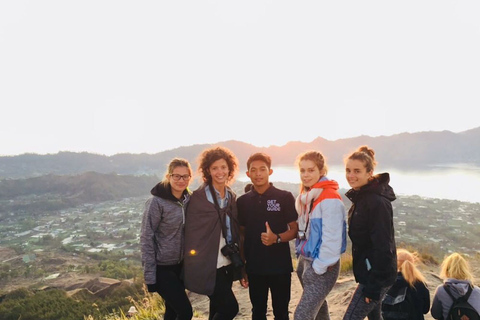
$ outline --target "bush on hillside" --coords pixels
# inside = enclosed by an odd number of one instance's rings
[[[340,273],[342,273],[351,272],[353,269],[353,258],[351,254],[346,252],[347,253],[342,254],[341,256],[341,260]]]
[[[91,314],[84,316],[84,320],[144,320],[159,319],[165,312],[165,306],[164,301],[157,293],[149,293],[144,284],[142,287],[143,291],[143,295],[138,295],[134,299],[131,295],[126,298],[127,304],[111,311],[111,313],[105,316],[97,317]],[[128,318],[127,312],[133,305],[138,312],[134,315]]]
[[[9,298],[6,298],[0,305],[0,319],[5,320],[16,320],[20,319],[25,320],[59,320],[82,319],[85,312],[99,316],[101,314],[89,303],[80,301],[76,301],[68,297],[65,291],[55,289],[41,292],[31,295],[27,291],[20,289],[13,295],[9,294]]]

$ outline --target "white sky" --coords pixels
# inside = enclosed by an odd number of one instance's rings
[[[291,140],[309,142],[320,136],[329,140],[365,135],[376,136],[408,132],[449,130],[459,132],[480,126],[480,121],[473,114],[480,105],[480,1],[383,1],[285,1],[273,0],[159,1],[81,0],[38,1],[2,0],[0,4],[0,156],[31,152],[86,151],[109,155],[120,152],[153,153],[181,146],[235,139],[259,146],[282,145]]]

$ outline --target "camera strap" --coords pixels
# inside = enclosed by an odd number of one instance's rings
[[[315,199],[312,199],[310,203],[309,209],[307,213],[307,210],[304,215],[305,217],[306,222],[305,229],[306,230],[302,230],[306,232],[307,231],[310,218],[310,214],[313,208],[313,206]],[[307,207],[306,205],[305,207]]]
[[[227,238],[226,223],[226,218],[225,220],[225,224],[223,221],[220,212],[220,207],[218,203],[217,196],[214,190],[214,188],[212,184],[207,185],[209,186],[210,192],[213,199],[215,209],[216,209],[221,226],[222,234],[225,239],[226,243],[228,244],[229,242]]]

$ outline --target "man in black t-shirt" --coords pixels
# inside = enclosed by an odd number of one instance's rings
[[[242,248],[246,263],[246,271],[248,278],[249,293],[252,306],[252,320],[261,319],[266,320],[268,293],[270,289],[272,300],[273,312],[276,320],[289,319],[288,310],[291,288],[291,274],[293,270],[289,242],[296,237],[298,229],[297,220],[298,216],[295,207],[295,199],[291,192],[286,191],[275,188],[269,181],[269,176],[274,172],[271,168],[271,158],[263,153],[254,153],[247,161],[247,176],[251,179],[252,185],[251,189],[237,199],[238,215],[240,227],[244,240]]]

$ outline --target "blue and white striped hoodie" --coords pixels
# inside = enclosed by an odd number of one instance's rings
[[[346,233],[347,217],[346,211],[341,197],[338,191],[338,183],[323,176],[320,180],[307,191],[304,190],[296,199],[296,208],[299,215],[298,220],[299,230],[299,234],[304,230],[306,239],[296,239],[296,251],[297,257],[301,255],[310,260],[313,260],[312,266],[317,274],[321,274],[325,273],[328,267],[335,264],[340,258],[341,254],[345,252],[347,243]]]

